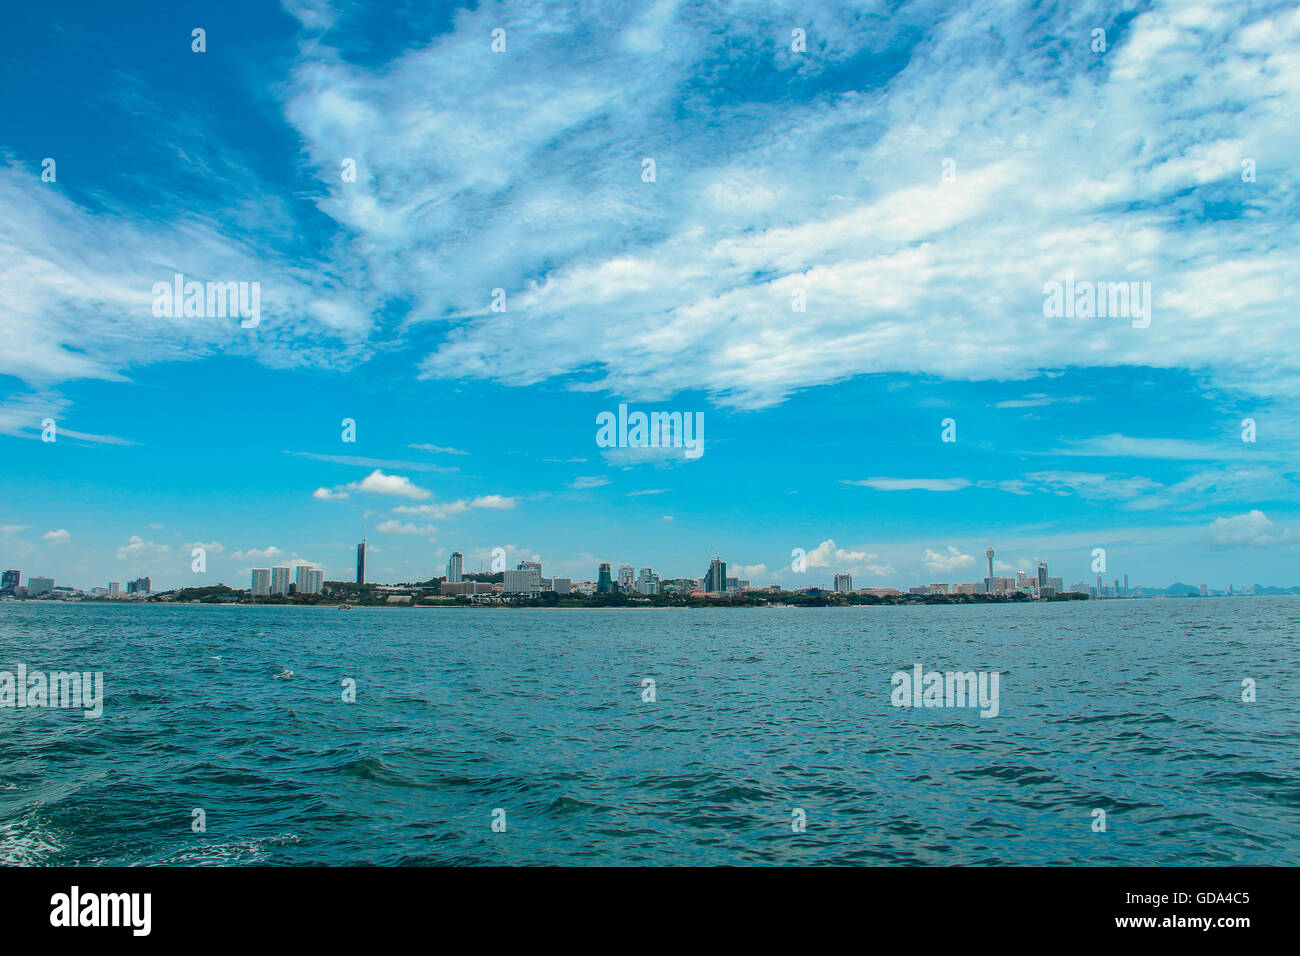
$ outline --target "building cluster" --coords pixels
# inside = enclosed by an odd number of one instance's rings
[[[262,568],[251,569],[251,582],[250,589],[253,596],[282,595],[296,594],[307,595],[316,595],[321,593],[323,588],[323,571],[309,565],[299,565],[293,569],[283,566],[268,569]],[[291,569],[294,579],[291,584]]]
[[[464,577],[462,552],[453,552],[449,559],[445,578],[441,585],[441,594],[456,596],[499,595],[515,597],[536,598],[543,593],[595,595],[601,594],[652,595],[687,595],[695,593],[721,594],[749,590],[750,581],[726,576],[726,563],[717,558],[713,561],[704,579],[677,578],[663,579],[653,568],[621,564],[615,578],[612,563],[603,562],[598,565],[596,581],[576,581],[568,577],[544,577],[542,563],[535,561],[521,561],[515,568],[504,570],[502,582],[496,583],[468,580]]]
[[[141,577],[128,582],[126,592],[122,591],[120,582],[109,582],[106,587],[93,587],[88,591],[68,586],[57,586],[53,577],[29,575],[27,585],[21,585],[21,570],[9,569],[0,573],[0,597],[35,598],[55,600],[114,599],[142,600],[149,597],[152,592],[151,578]]]

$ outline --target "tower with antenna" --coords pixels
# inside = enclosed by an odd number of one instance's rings
[[[988,566],[988,575],[986,579],[986,593],[993,593],[994,587],[994,572],[993,568],[994,550],[990,542],[985,552]]]

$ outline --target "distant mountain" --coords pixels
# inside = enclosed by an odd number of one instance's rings
[[[1141,592],[1144,596],[1159,595],[1179,597],[1192,596],[1198,596],[1200,592],[1200,587],[1180,582],[1175,582],[1164,588],[1142,585]],[[1300,586],[1280,587],[1259,585],[1255,584],[1253,593],[1261,595],[1277,595],[1300,594]],[[1234,595],[1250,594],[1250,586],[1236,585],[1234,589]],[[1211,588],[1211,593],[1226,594],[1226,588]]]

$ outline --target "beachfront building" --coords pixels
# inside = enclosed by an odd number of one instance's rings
[[[264,596],[270,594],[271,578],[271,569],[265,569],[253,568],[251,572],[250,588],[253,596]]]

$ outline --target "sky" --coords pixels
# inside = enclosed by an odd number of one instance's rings
[[[351,580],[356,541],[369,541],[369,580],[396,583],[441,575],[454,549],[474,571],[501,547],[509,565],[541,559],[544,574],[594,580],[599,561],[701,578],[715,553],[754,585],[815,586],[846,570],[859,587],[981,580],[990,543],[999,575],[1045,562],[1067,584],[1094,580],[1094,549],[1105,549],[1107,580],[1127,573],[1134,584],[1297,585],[1300,250],[1300,10],[1290,3],[575,3],[383,4],[245,0],[161,5],[127,2],[9,5],[0,28],[0,203],[0,565],[86,589],[149,574],[155,589],[221,583],[247,588],[250,568],[313,563],[331,580]],[[620,408],[702,416],[703,449],[602,446],[596,421]],[[177,272],[188,282],[258,284],[258,310],[244,318],[159,305]],[[1121,282],[1134,294],[1128,314],[1051,309],[1049,289]]]

